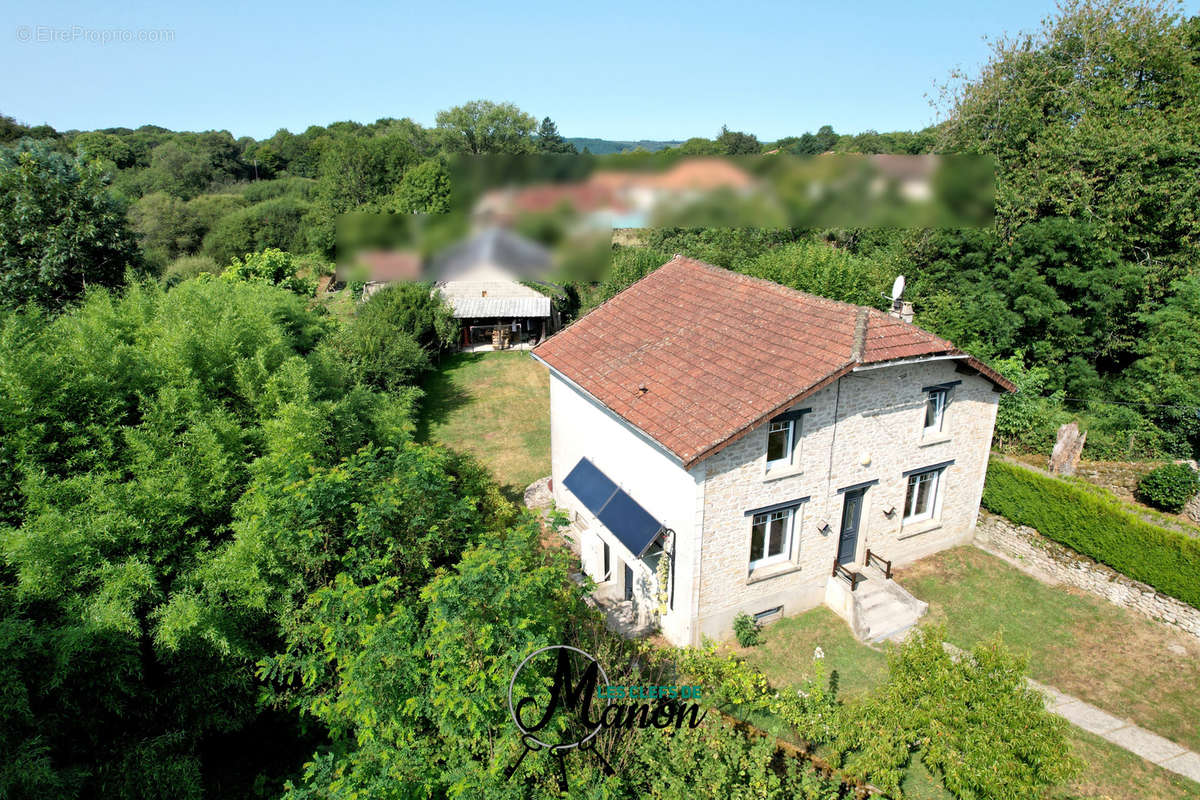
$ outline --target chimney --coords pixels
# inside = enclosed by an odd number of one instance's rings
[[[889,316],[903,321],[909,323],[913,322],[914,316],[913,303],[897,299],[893,301],[891,310],[889,312]]]

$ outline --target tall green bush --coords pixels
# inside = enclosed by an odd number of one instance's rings
[[[982,502],[986,508],[1015,522],[1035,528],[1042,534],[1147,585],[1200,609],[1200,540],[1147,523],[1122,505],[1117,499],[1103,496],[1070,482],[1050,477],[1003,461],[994,460],[989,464]]]

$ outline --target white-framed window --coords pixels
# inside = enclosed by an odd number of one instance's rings
[[[796,442],[799,436],[800,419],[772,420],[768,426],[767,454],[766,465],[768,470],[779,467],[792,465]]]
[[[903,520],[905,523],[926,520],[934,517],[938,512],[941,500],[940,493],[943,473],[945,468],[941,467],[909,475],[906,495]]]
[[[790,555],[795,507],[790,507],[753,515],[751,529],[750,568],[752,569],[787,560]]]
[[[941,432],[949,393],[949,388],[931,388],[927,392],[924,427],[924,434],[930,434]]]

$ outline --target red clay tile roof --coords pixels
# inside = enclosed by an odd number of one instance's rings
[[[759,424],[862,364],[933,355],[965,355],[949,342],[881,311],[821,298],[681,256],[675,258],[536,347],[533,354],[674,454],[688,468]],[[1012,392],[1014,385],[969,355],[966,362],[1000,387]]]

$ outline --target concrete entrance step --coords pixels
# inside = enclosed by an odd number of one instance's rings
[[[928,604],[919,600],[877,568],[854,565],[852,569],[862,577],[852,592],[848,581],[835,577],[827,584],[826,604],[847,621],[855,637],[864,642],[874,642],[902,638],[928,610]]]

